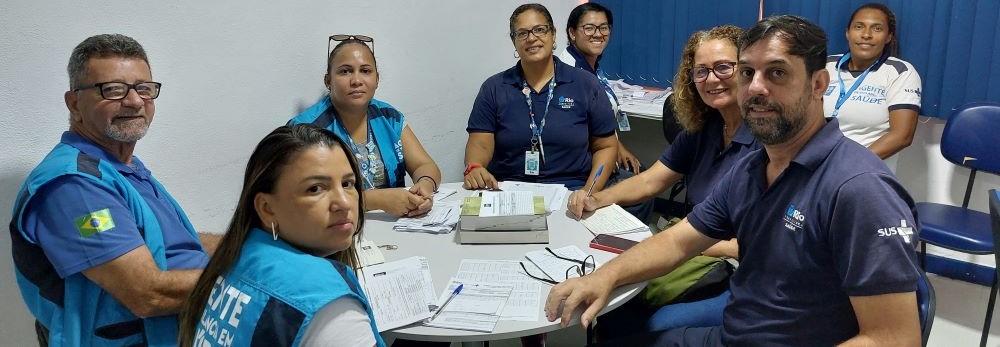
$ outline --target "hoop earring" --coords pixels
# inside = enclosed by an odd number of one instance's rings
[[[514,57],[517,59],[519,59],[520,58],[518,53],[515,49],[514,53]]]
[[[273,240],[276,241],[277,239],[277,234],[275,224],[272,220],[271,222],[271,228]]]

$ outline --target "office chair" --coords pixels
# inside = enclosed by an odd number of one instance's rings
[[[667,200],[657,198],[654,202],[654,210],[661,215],[665,217],[669,216],[684,217],[688,212],[686,195],[683,201],[678,202],[674,199],[686,188],[685,180],[682,178],[671,187],[668,196]],[[666,98],[663,106],[661,124],[664,137],[668,145],[684,130],[678,122],[674,113],[673,104],[674,96],[671,92]]]
[[[996,150],[996,134],[1000,133],[1000,104],[992,103],[971,103],[959,107],[954,111],[946,124],[941,141],[941,153],[949,162],[971,169],[962,205],[958,206],[925,202],[915,204],[920,225],[920,261],[922,267],[926,267],[926,243],[952,250],[972,254],[990,254],[996,252],[990,228],[989,215],[968,208],[977,171],[984,171],[995,174],[1000,174],[1000,151]],[[997,277],[995,274],[992,284],[990,301],[988,306],[981,339],[981,346],[985,346],[988,335],[998,287]]]
[[[921,270],[921,275],[918,280],[918,284],[916,292],[922,337],[922,346],[926,347],[935,316],[936,304],[936,298],[934,289],[929,281],[925,272]]]
[[[991,188],[988,193],[989,197],[989,207],[992,230],[992,234],[995,248],[1000,250],[1000,191]],[[981,346],[985,346],[985,344],[989,334],[990,322],[992,315],[991,309],[994,307],[997,294],[997,278],[1000,277],[1000,268],[994,274],[993,286],[991,290],[986,322],[984,326],[984,331],[981,340]],[[994,252],[997,267],[1000,267],[1000,252]]]

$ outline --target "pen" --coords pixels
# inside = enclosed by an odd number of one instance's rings
[[[459,284],[455,289],[453,292],[445,302],[440,306],[435,314],[429,319],[430,321],[434,320],[437,316],[443,312],[444,308],[460,293],[464,286],[464,284]]]
[[[588,192],[587,196],[590,197],[598,179],[602,173],[605,164],[601,164],[597,170],[594,176],[594,179],[588,191]]]

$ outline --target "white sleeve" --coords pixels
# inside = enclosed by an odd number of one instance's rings
[[[343,297],[327,304],[315,314],[307,328],[301,341],[301,346],[347,346],[352,347],[361,346],[368,347],[376,344],[367,312],[357,300],[347,297]]]
[[[890,112],[896,109],[916,107],[918,112],[921,104],[921,79],[918,73],[910,63],[904,63],[908,69],[898,76],[895,80],[890,82],[887,93],[886,102]]]

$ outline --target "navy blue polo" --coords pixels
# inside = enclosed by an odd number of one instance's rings
[[[555,61],[555,75],[556,85],[542,134],[544,149],[544,161],[538,176],[524,175],[525,153],[531,146],[531,133],[529,112],[522,89],[524,78],[520,63],[509,69],[490,77],[483,83],[474,103],[466,130],[470,133],[485,132],[494,133],[494,154],[486,168],[500,181],[511,180],[550,183],[564,183],[570,186],[582,186],[586,181],[591,170],[592,156],[589,138],[612,136],[617,126],[610,102],[596,77],[588,72],[568,65],[553,57]],[[535,112],[535,122],[539,125],[545,112],[548,89],[548,83],[539,91],[531,91],[529,95]]]
[[[746,154],[762,147],[748,131],[746,126],[740,126],[732,138],[728,149],[722,145],[724,120],[716,110],[711,113],[705,115],[706,120],[701,129],[695,132],[682,132],[677,135],[672,143],[662,154],[659,161],[672,170],[685,175],[688,204],[693,205],[699,203],[704,200],[715,186],[736,162]]]
[[[829,121],[803,148],[781,175],[767,188],[765,174],[768,158],[764,150],[754,151],[738,161],[731,171],[718,182],[718,187],[687,216],[693,227],[709,237],[720,239],[738,238],[741,266],[731,279],[732,296],[724,312],[723,341],[726,345],[831,346],[858,334],[858,324],[848,297],[915,291],[919,274],[914,253],[917,235],[913,200],[882,162],[866,148],[844,137],[835,118]]]
[[[43,186],[26,207],[24,214],[24,229],[42,248],[60,277],[64,278],[112,260],[144,244],[144,240],[137,227],[134,217],[119,194],[93,183],[91,179],[73,175],[64,175]],[[190,235],[165,193],[158,190],[150,180],[151,173],[137,157],[133,157],[131,166],[123,163],[100,147],[75,133],[67,131],[62,136],[61,141],[89,155],[111,163],[132,185],[140,194],[153,212],[161,228],[168,269],[201,269],[207,264],[208,257],[201,249],[200,242]],[[107,208],[113,219],[115,227],[91,237],[81,237],[75,222],[79,217]]]

